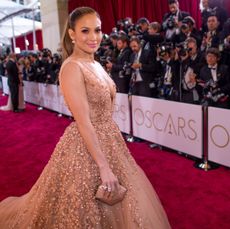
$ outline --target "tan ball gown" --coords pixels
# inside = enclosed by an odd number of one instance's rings
[[[112,119],[112,99],[115,95],[115,85],[99,63],[95,61],[94,63],[82,59],[76,60],[69,58],[63,63],[61,72],[67,63],[79,66],[82,72],[84,77],[90,111],[90,117],[100,143],[102,151],[106,156],[112,170],[117,177],[120,183],[128,189],[127,193],[122,202],[112,206],[107,205],[95,199],[95,193],[101,182],[98,168],[87,149],[83,139],[78,130],[76,122],[72,122],[66,129],[63,135],[57,145],[48,163],[37,181],[28,193],[20,197],[10,197],[4,200],[0,204],[0,229],[14,228],[21,229],[27,228],[34,229],[107,229],[135,229],[139,228],[152,229],[166,229],[170,228],[167,217],[159,200],[149,181],[142,170],[136,163],[129,151],[123,139],[118,127]]]

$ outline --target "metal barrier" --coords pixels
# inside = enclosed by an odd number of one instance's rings
[[[122,132],[129,134],[129,137],[137,137],[187,154],[203,160],[205,165],[203,169],[208,170],[208,160],[230,167],[230,122],[227,121],[230,114],[229,110],[208,107],[206,111],[202,106],[150,98],[117,93],[114,109],[113,118]],[[40,83],[24,81],[24,95],[25,101],[38,105],[65,115],[72,116],[65,103],[63,97],[60,93],[59,86],[55,85],[48,85]],[[2,76],[3,88],[3,92],[8,94],[7,78]],[[204,133],[207,129],[207,134]],[[207,142],[207,148],[205,144]]]

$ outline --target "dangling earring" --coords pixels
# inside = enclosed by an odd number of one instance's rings
[[[75,40],[72,40],[72,43],[75,44]]]

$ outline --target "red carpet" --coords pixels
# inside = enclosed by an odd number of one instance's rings
[[[194,162],[177,154],[158,150],[152,150],[144,143],[133,143],[128,145],[132,153],[138,164],[143,168],[158,194],[167,213],[173,229],[226,229],[230,228],[230,172],[229,168],[223,167],[207,172],[193,168]],[[0,165],[0,200],[6,197],[14,195],[18,196],[27,193],[38,177],[49,158],[56,144],[66,127],[71,122],[66,117],[58,118],[55,113],[46,110],[38,111],[35,106],[27,104],[27,110],[23,113],[17,113],[0,111],[0,152],[1,156]],[[7,98],[0,96],[0,105],[5,104]]]

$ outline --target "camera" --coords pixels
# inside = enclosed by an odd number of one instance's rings
[[[172,14],[168,19],[167,22],[166,27],[167,25],[167,29],[174,29],[172,28],[176,27],[176,23],[175,18]]]
[[[100,56],[99,61],[100,62],[102,66],[106,66],[107,63],[112,61],[112,57],[108,56]]]
[[[50,57],[52,55],[50,50],[48,48],[44,48],[40,51],[42,52],[42,57],[45,58]]]
[[[163,43],[159,45],[157,45],[157,47],[159,50],[159,56],[162,57],[163,57],[167,54],[165,53],[170,53],[172,51],[173,47],[173,43],[169,42],[168,43],[164,43],[163,45]]]
[[[202,99],[201,104],[206,105],[212,105],[214,103],[220,102],[224,102],[228,99],[228,95],[227,95],[221,91],[220,86],[219,88],[218,82],[214,82],[213,80],[210,80],[206,83],[205,84],[203,90],[203,101]]]
[[[132,70],[131,65],[132,67],[132,63],[130,63],[126,61],[125,60],[123,68],[119,73],[119,77],[122,78],[129,76],[131,76]]]
[[[122,30],[122,29],[126,30],[129,29],[129,28],[131,25],[130,17],[129,19],[128,17],[123,19],[118,20],[116,26],[118,29],[118,30]]]
[[[136,31],[136,32],[140,33],[141,29],[141,26],[137,24],[133,24],[128,27],[128,32]]]
[[[56,63],[61,63],[61,57],[58,53],[54,53],[53,56],[53,62]]]
[[[183,57],[187,55],[187,53],[191,51],[192,49],[193,48],[188,48],[187,43],[188,42],[183,42],[176,44],[176,48],[178,48],[179,49],[178,54],[180,57]]]
[[[166,85],[162,84],[159,88],[158,86],[159,94],[159,98],[165,99],[169,98],[172,94],[173,90],[173,87],[169,85]]]

